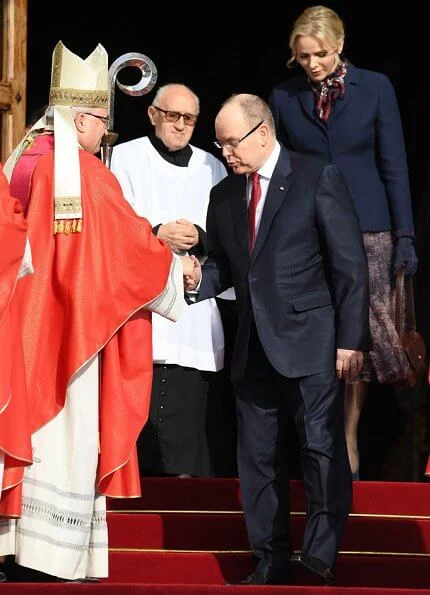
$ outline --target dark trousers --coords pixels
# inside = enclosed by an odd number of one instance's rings
[[[343,398],[344,384],[337,379],[333,370],[311,376],[291,379],[282,376],[270,365],[254,333],[245,379],[236,383],[238,435],[238,468],[245,520],[252,552],[259,561],[258,569],[263,572],[272,567],[286,567],[293,549],[291,540],[288,473],[285,448],[288,415],[293,417],[299,443],[304,486],[308,504],[307,522],[302,545],[302,552],[320,559],[333,569],[342,534],[352,501],[352,482],[345,441]]]

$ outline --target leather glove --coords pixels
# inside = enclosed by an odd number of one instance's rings
[[[395,246],[393,269],[393,276],[395,277],[398,270],[403,266],[405,266],[405,276],[409,277],[415,274],[418,264],[413,238],[408,236],[402,236],[397,239]]]

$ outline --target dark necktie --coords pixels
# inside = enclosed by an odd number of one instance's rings
[[[256,213],[257,206],[261,197],[260,174],[254,172],[249,175],[252,184],[251,197],[248,209],[249,234],[250,238],[250,252],[252,252],[254,247],[255,241]]]

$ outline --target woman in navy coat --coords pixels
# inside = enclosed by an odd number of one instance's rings
[[[405,264],[407,276],[413,275],[418,267],[414,244],[414,229],[406,155],[401,121],[394,89],[388,78],[383,74],[357,68],[343,58],[344,32],[343,22],[333,10],[323,6],[312,6],[304,11],[295,21],[289,40],[292,55],[287,65],[299,64],[303,69],[302,73],[274,87],[269,100],[276,124],[278,138],[286,147],[296,151],[317,155],[329,163],[335,163],[344,176],[349,187],[360,223],[368,259],[371,297],[370,308],[370,325],[373,347],[367,354],[362,372],[346,388],[345,411],[345,427],[348,451],[353,478],[358,479],[359,459],[357,436],[359,418],[369,382],[391,383],[405,376],[410,370],[394,327],[394,280],[396,270]]]

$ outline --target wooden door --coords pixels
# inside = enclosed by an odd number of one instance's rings
[[[26,91],[27,57],[27,0],[0,0],[0,53],[0,131],[0,162],[4,161],[25,133],[26,117]]]

